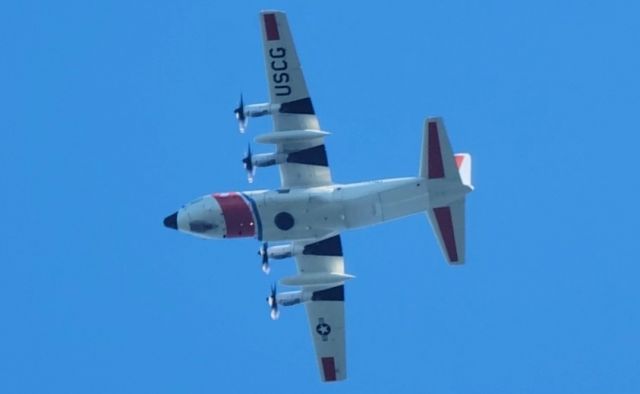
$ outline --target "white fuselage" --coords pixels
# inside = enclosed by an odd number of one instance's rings
[[[343,230],[368,226],[428,210],[430,198],[427,191],[427,180],[417,177],[379,180],[367,182],[299,189],[251,191],[240,193],[216,193],[199,198],[184,206],[177,213],[177,229],[203,238],[222,238],[255,237],[264,241],[283,241],[320,239]],[[447,199],[455,199],[457,193],[447,193]]]

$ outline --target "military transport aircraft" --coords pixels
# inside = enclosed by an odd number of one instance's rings
[[[418,176],[348,184],[333,183],[323,139],[330,133],[321,129],[310,98],[285,14],[277,11],[262,11],[260,17],[270,101],[263,104],[245,105],[241,97],[239,106],[235,111],[241,133],[245,130],[249,117],[272,115],[274,131],[255,138],[256,143],[275,145],[275,153],[253,155],[250,149],[243,161],[250,182],[257,167],[279,166],[281,185],[277,190],[217,193],[197,198],[164,219],[164,226],[203,238],[227,238],[254,237],[263,242],[259,251],[263,270],[268,274],[270,259],[295,258],[297,265],[297,274],[280,280],[281,285],[298,287],[298,291],[278,292],[274,284],[267,299],[273,320],[279,316],[279,306],[305,304],[322,381],[344,380],[347,375],[345,351],[344,283],[354,277],[345,272],[340,232],[372,225],[418,213],[426,213],[446,259],[450,264],[463,264],[465,256],[465,195],[474,189],[471,183],[471,157],[467,154],[453,154],[442,119],[426,118]]]

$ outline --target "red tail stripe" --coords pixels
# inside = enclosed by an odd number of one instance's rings
[[[465,156],[463,155],[455,155],[455,159],[457,168],[460,168],[464,160]]]
[[[335,365],[335,361],[333,357],[322,357],[321,359],[324,375],[326,381],[333,381],[337,380],[336,373]]]
[[[458,257],[455,236],[450,207],[441,207],[433,209],[444,244],[450,261],[453,262],[458,262]]]
[[[279,40],[280,38],[276,20],[275,14],[264,14],[263,18],[264,18],[265,29],[266,31],[266,36],[268,41]]]
[[[441,151],[438,129],[437,123],[431,120],[428,124],[428,153],[429,157],[428,162],[428,175],[429,179],[440,178],[444,178],[444,170]]]
[[[251,237],[255,235],[255,225],[252,212],[249,205],[239,193],[224,193],[222,194],[213,194],[213,196],[220,206],[222,211],[226,227],[226,237],[230,238],[243,237]]]

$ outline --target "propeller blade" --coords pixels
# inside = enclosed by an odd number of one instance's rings
[[[251,146],[248,143],[247,153],[245,157],[243,158],[242,162],[244,163],[244,167],[247,172],[248,182],[252,183],[254,179],[255,170],[252,158]]]
[[[262,269],[265,274],[268,274],[270,271],[269,261],[268,250],[268,243],[264,242],[258,252],[262,259],[261,258],[262,265]]]
[[[268,302],[270,306],[270,315],[272,319],[273,320],[274,320],[278,319],[279,315],[278,305],[277,300],[277,289],[275,283],[271,285],[271,293],[269,297],[268,298]]]
[[[242,133],[244,132],[246,128],[247,120],[246,115],[244,109],[243,96],[241,93],[240,98],[239,106],[234,110],[238,123],[240,132]]]

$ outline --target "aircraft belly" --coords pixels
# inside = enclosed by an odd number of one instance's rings
[[[342,204],[333,192],[312,193],[302,192],[280,193],[273,193],[267,192],[263,201],[258,207],[262,228],[262,239],[266,241],[280,241],[324,238],[345,228],[345,223]]]
[[[429,206],[426,187],[425,183],[414,183],[379,193],[380,202],[382,209],[383,222],[403,217],[426,210]]]
[[[368,226],[420,212],[428,208],[426,185],[418,179],[412,178],[392,180],[387,182],[372,182],[343,188],[343,202],[345,209],[346,221],[348,228],[354,228]]]
[[[367,226],[376,224],[383,220],[382,209],[378,193],[352,198],[345,198],[344,202],[344,206],[347,228],[354,228]]]

